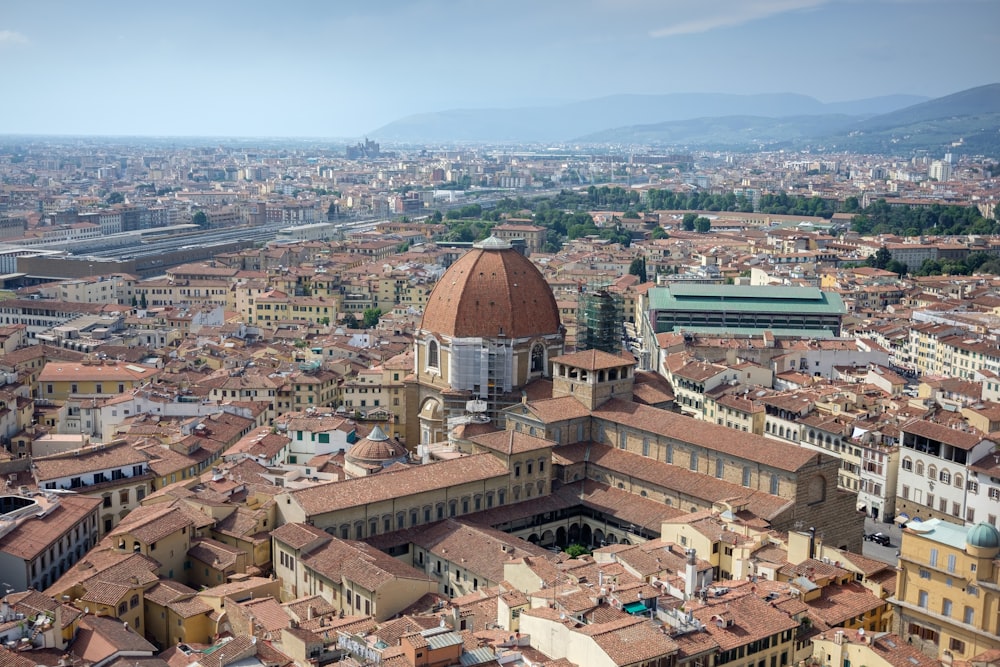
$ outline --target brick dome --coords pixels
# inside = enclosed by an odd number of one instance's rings
[[[535,265],[504,241],[492,237],[477,244],[448,269],[432,291],[424,312],[421,328],[432,333],[454,337],[496,338],[501,335],[508,338],[520,338],[559,333],[560,327],[559,311],[552,291]]]
[[[346,456],[350,459],[371,462],[383,462],[405,458],[407,453],[404,447],[390,440],[381,428],[376,425],[368,436],[354,445],[348,452]]]

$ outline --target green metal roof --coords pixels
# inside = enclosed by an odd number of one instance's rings
[[[905,526],[914,532],[939,543],[959,549],[964,549],[969,528],[934,518],[922,522],[913,520],[909,521]]]
[[[634,615],[645,613],[649,611],[644,602],[637,601],[623,605],[623,609],[626,613]]]
[[[807,314],[846,314],[846,309],[839,295],[810,287],[771,287],[690,284],[650,289],[650,310],[701,312],[739,312]]]

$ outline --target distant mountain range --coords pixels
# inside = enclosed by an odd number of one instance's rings
[[[408,116],[370,132],[369,136],[385,141],[407,142],[456,141],[501,142],[561,142],[614,128],[730,115],[755,116],[773,118],[825,115],[869,116],[886,113],[925,101],[929,98],[907,95],[891,95],[854,101],[824,104],[809,96],[782,93],[754,95],[708,94],[620,95],[554,106],[504,109],[459,109]]]
[[[509,109],[455,110],[405,117],[370,134],[382,140],[406,142],[446,141],[451,142],[571,142],[602,144],[637,144],[692,148],[804,148],[905,154],[916,149],[988,154],[1000,152],[1000,84],[991,84],[930,100],[917,96],[894,95],[847,102],[825,104],[806,96],[787,94],[742,96],[717,94],[621,95],[557,106]]]

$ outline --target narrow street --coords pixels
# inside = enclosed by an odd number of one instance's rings
[[[865,521],[865,534],[880,532],[890,536],[890,546],[883,546],[866,540],[863,544],[863,555],[867,557],[895,565],[897,561],[897,555],[900,547],[901,537],[901,527],[897,524],[873,520],[869,517]]]

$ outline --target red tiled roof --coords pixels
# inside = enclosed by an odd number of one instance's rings
[[[593,411],[593,416],[640,431],[646,431],[673,438],[725,454],[794,473],[818,457],[817,453],[791,444],[769,439],[750,433],[736,430],[652,407],[615,399],[611,399]]]

